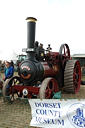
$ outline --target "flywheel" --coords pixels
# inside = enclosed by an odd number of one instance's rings
[[[68,60],[65,67],[64,76],[64,83],[65,91],[70,93],[74,93],[74,94],[78,92],[80,87],[81,79],[81,69],[79,61],[75,60]]]

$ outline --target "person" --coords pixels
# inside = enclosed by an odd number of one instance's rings
[[[14,68],[11,64],[11,61],[6,61],[5,66],[6,66],[5,71],[5,76],[3,78],[4,81],[7,79],[12,77],[14,73]]]
[[[14,63],[11,59],[11,67],[12,65],[14,69]]]

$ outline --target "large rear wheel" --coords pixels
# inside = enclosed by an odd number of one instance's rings
[[[79,91],[81,80],[81,69],[79,61],[75,60],[68,60],[68,62],[66,64],[64,74],[64,83],[65,91],[71,93],[77,93]]]
[[[58,84],[55,78],[48,77],[50,78],[45,78],[43,81],[39,91],[39,97],[42,99],[49,99],[53,98],[54,93],[59,91]]]

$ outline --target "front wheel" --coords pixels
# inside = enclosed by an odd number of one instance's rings
[[[54,93],[58,92],[59,91],[58,84],[55,78],[54,78],[48,77],[50,78],[45,78],[43,81],[39,91],[39,98],[42,99],[52,99],[54,95]]]
[[[21,83],[20,77],[16,76],[15,77],[8,79],[4,82],[3,87],[2,94],[3,92],[3,97],[4,101],[11,102],[15,101],[20,95],[20,92],[19,92],[14,89],[14,85],[17,85]]]

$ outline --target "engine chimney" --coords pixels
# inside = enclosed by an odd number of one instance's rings
[[[37,19],[32,17],[28,17],[26,18],[27,22],[27,47],[26,51],[27,55],[27,59],[31,60],[35,60],[35,53],[34,49],[35,37],[35,33],[36,23]]]

